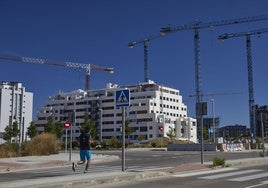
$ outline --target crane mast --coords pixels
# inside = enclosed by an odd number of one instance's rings
[[[161,28],[160,33],[160,34],[164,35],[173,33],[185,30],[194,30],[194,46],[195,74],[195,81],[196,87],[195,85],[196,97],[196,101],[197,103],[202,102],[202,93],[200,75],[201,71],[200,56],[200,43],[199,30],[202,29],[206,28],[210,28],[218,26],[232,25],[246,23],[251,22],[268,20],[268,15],[259,15],[261,16],[246,17],[235,19],[231,19],[225,20],[215,21],[204,23],[200,21],[193,23],[179,26],[175,27],[167,27]]]
[[[149,41],[162,37],[162,35],[160,34],[156,35],[153,35],[149,37],[139,40],[135,41],[129,43],[128,46],[130,48],[134,48],[134,46],[142,44],[144,49],[144,82],[148,82],[149,78],[148,73],[148,49]]]
[[[164,35],[180,31],[187,30],[194,30],[194,48],[195,80],[196,104],[197,105],[202,104],[203,99],[202,94],[201,81],[200,76],[201,72],[200,53],[200,43],[199,30],[202,29],[207,28],[211,28],[217,26],[221,26],[239,24],[250,22],[260,21],[264,20],[268,20],[268,15],[263,15],[265,16],[258,16],[241,18],[235,19],[216,21],[206,23],[200,22],[184,25],[176,27],[167,27],[161,28],[160,33],[160,34]],[[204,147],[203,146],[203,114],[197,114],[196,112],[197,120],[197,126],[200,131],[201,149],[201,163],[202,165],[204,160],[203,151]]]
[[[260,29],[244,32],[234,33],[230,34],[226,33],[219,36],[218,39],[222,41],[223,40],[231,38],[240,37],[246,37],[246,41],[247,57],[247,65],[248,79],[248,83],[249,101],[249,114],[250,128],[254,138],[256,135],[256,119],[255,114],[256,116],[255,109],[254,91],[253,72],[252,56],[251,39],[251,35],[259,35],[259,34],[268,32],[268,28],[263,28],[265,29]]]
[[[37,58],[28,57],[24,57],[8,55],[1,55],[0,58],[2,60],[6,60],[20,62],[29,63],[42,64],[53,65],[57,66],[74,68],[81,69],[85,69],[86,76],[85,83],[85,89],[86,91],[90,89],[90,76],[91,70],[99,70],[106,71],[112,74],[114,73],[114,68],[103,67],[95,65],[90,64],[86,64],[71,62],[63,62],[53,61]]]

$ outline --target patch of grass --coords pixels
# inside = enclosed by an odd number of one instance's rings
[[[214,157],[213,160],[213,167],[220,166],[224,167],[225,165],[225,158]]]

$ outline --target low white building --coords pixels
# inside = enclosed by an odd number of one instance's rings
[[[181,127],[181,132],[189,131],[190,138],[183,136],[183,139],[188,138],[192,141],[196,142],[196,132],[195,119],[187,117],[187,107],[182,101],[182,97],[179,92],[179,90],[157,84],[152,81],[135,85],[121,86],[109,83],[105,89],[92,90],[88,91],[79,90],[68,93],[59,93],[49,98],[44,107],[40,108],[37,115],[38,120],[35,123],[40,131],[44,131],[44,126],[47,122],[47,117],[53,116],[55,121],[63,122],[67,120],[70,113],[74,113],[74,122],[72,129],[72,133],[73,137],[78,137],[80,132],[80,127],[84,120],[85,113],[88,113],[90,117],[95,123],[96,127],[99,131],[99,139],[108,139],[114,137],[121,139],[122,135],[121,131],[122,123],[122,109],[116,107],[115,96],[115,91],[119,89],[126,88],[130,90],[130,106],[126,108],[126,114],[125,118],[130,121],[130,126],[133,131],[128,137],[127,140],[131,142],[136,142],[139,140],[150,140],[162,136],[167,136],[171,129],[174,132],[177,119],[185,119],[190,121],[191,128]],[[163,126],[163,130],[159,129]]]
[[[178,118],[175,123],[175,137],[176,139],[185,140],[192,142],[197,143],[197,126],[196,119],[194,119],[190,117],[185,117],[181,118]]]
[[[26,92],[25,87],[23,87],[21,83],[15,82],[1,82],[0,87],[0,143],[4,142],[2,138],[3,138],[4,133],[7,126],[12,126],[14,122],[18,122],[18,127],[20,131],[19,138],[20,143],[24,140],[26,139],[26,134],[28,126],[29,127],[32,120],[33,98],[33,93],[29,92]]]

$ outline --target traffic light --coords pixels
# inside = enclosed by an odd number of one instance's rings
[[[159,129],[162,133],[164,131],[164,127],[163,126],[159,126]]]
[[[64,128],[68,129],[69,127],[70,129],[70,125],[71,126],[69,121],[65,121],[64,124]]]

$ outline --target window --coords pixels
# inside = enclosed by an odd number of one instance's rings
[[[103,114],[102,118],[103,117],[114,117],[114,114]]]
[[[147,127],[140,127],[140,132],[147,132]]]
[[[143,110],[141,111],[137,111],[137,114],[146,114],[147,112],[147,110]]]
[[[111,107],[104,107],[101,109],[106,110],[113,110],[114,108],[114,106],[109,106]]]
[[[107,100],[102,100],[102,103],[105,103],[114,102],[114,99],[105,99]]]

